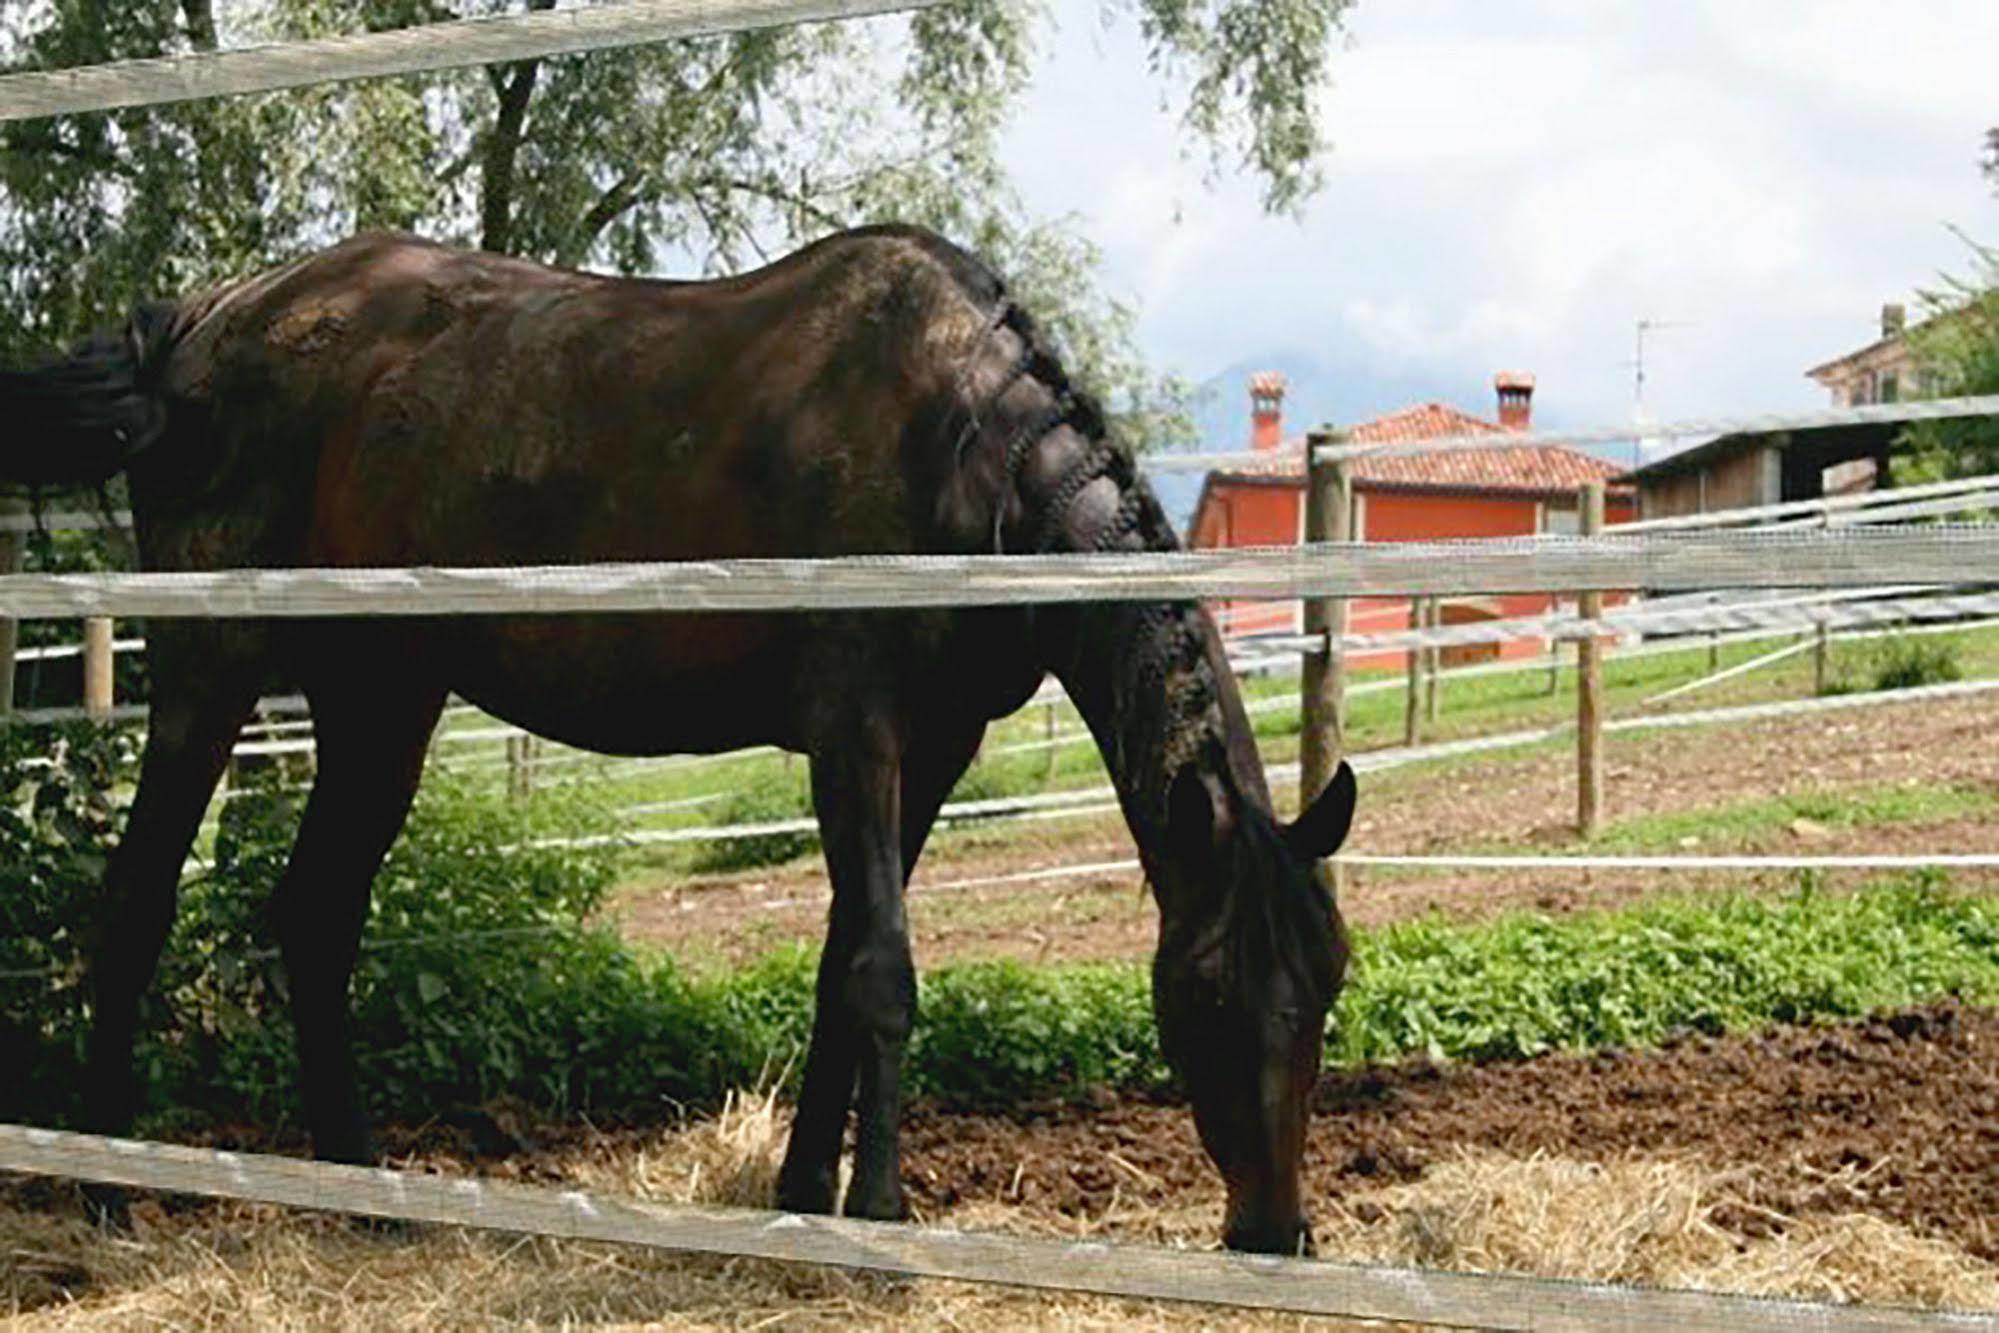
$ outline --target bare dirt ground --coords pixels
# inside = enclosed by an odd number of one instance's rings
[[[1612,736],[1607,767],[1606,817],[1617,820],[1807,792],[1851,792],[1911,782],[1999,793],[1999,747],[1993,744],[1995,703],[1975,698],[1870,708],[1752,724]],[[1157,923],[1137,870],[1120,869],[1055,880],[961,888],[928,888],[955,881],[1130,859],[1136,854],[1117,816],[1102,816],[939,833],[911,888],[909,906],[919,965],[986,956],[1038,961],[1141,957],[1151,949]],[[1557,851],[1574,849],[1574,758],[1565,747],[1389,771],[1362,780],[1360,808],[1347,851],[1441,855],[1503,844]],[[639,881],[622,894],[614,910],[626,934],[692,957],[741,963],[789,940],[820,938],[828,898],[821,864],[809,857],[788,865],[725,876]],[[1348,921],[1364,927],[1435,911],[1478,917],[1519,907],[1558,912],[1613,904],[1675,887],[1746,886],[1749,876],[1574,871],[1408,872],[1357,872],[1341,904]],[[1727,851],[1828,855],[1846,853],[1999,852],[1999,820],[1960,818],[1854,828],[1787,827],[1747,842],[1691,844],[1666,849],[1691,854]]]
[[[1885,1015],[1849,1026],[1780,1028],[1749,1036],[1691,1040],[1657,1051],[1548,1056],[1530,1061],[1444,1068],[1418,1062],[1329,1075],[1321,1085],[1312,1131],[1309,1195],[1325,1213],[1385,1180],[1408,1181],[1468,1149],[1604,1160],[1623,1154],[1688,1155],[1744,1173],[1732,1223],[1752,1236],[1811,1214],[1871,1213],[1955,1242],[1982,1258],[1999,1262],[1999,1012],[1946,1005]],[[911,1118],[905,1170],[926,1210],[941,1216],[971,1199],[1007,1202],[1084,1221],[1123,1208],[1136,1217],[1200,1196],[1219,1209],[1220,1191],[1183,1108],[1118,1100],[1095,1107],[1047,1107],[987,1118],[929,1112]]]
[[[1321,1086],[1311,1139],[1308,1194],[1324,1255],[1343,1259],[1962,1308],[1999,1306],[1999,1012],[1941,1004],[1842,1025],[1688,1041],[1668,1048],[1440,1069],[1420,1062],[1329,1076]],[[336,1222],[202,1200],[142,1200],[135,1237],[114,1242],[79,1228],[72,1187],[0,1178],[0,1303],[40,1326],[471,1327],[503,1322],[733,1327],[853,1327],[890,1321],[928,1326],[1299,1326],[1298,1321],[1138,1303],[1047,1298],[754,1264],[422,1230],[397,1239],[363,1238]],[[917,1107],[907,1116],[905,1169],[919,1221],[1023,1233],[1209,1246],[1219,1223],[1222,1193],[1181,1105],[1108,1097],[1091,1106],[1047,1106],[988,1116]],[[769,1102],[683,1130],[530,1124],[508,1116],[392,1129],[385,1137],[401,1166],[685,1200],[766,1202],[784,1135],[783,1111]],[[271,1147],[266,1134],[212,1134],[226,1146]]]

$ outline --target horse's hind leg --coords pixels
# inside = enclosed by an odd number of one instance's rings
[[[419,781],[427,743],[442,706],[444,690],[401,682],[385,688],[363,690],[347,685],[306,689],[314,715],[318,767],[293,852],[272,902],[272,918],[286,971],[298,1041],[306,1116],[316,1156],[361,1164],[372,1160],[369,1130],[354,1074],[350,1044],[349,989],[375,872],[402,827]],[[358,649],[345,643],[332,658],[352,662]],[[399,656],[384,659],[384,670],[404,669]]]
[[[84,1080],[82,1120],[93,1131],[120,1136],[130,1130],[141,1092],[133,1067],[133,1047],[141,999],[151,984],[175,914],[182,867],[238,732],[255,699],[258,675],[254,644],[201,627],[157,623],[149,628],[148,656],[153,696],[139,786],[122,838],[110,858],[91,969],[93,1010]],[[122,1191],[95,1188],[88,1195],[94,1212],[114,1217],[122,1213]]]
[[[209,662],[196,668],[192,655],[175,653],[171,628],[158,626],[151,634],[152,705],[139,785],[122,839],[109,860],[97,945],[92,960],[93,1019],[88,1046],[83,1117],[98,1133],[121,1134],[129,1130],[140,1093],[131,1065],[140,998],[150,986],[176,910],[178,887],[184,862],[243,721],[255,700],[255,673]]]

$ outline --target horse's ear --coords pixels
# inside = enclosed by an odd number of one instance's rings
[[[1308,861],[1331,855],[1343,844],[1351,826],[1357,795],[1357,782],[1352,768],[1343,760],[1326,787],[1306,810],[1284,830],[1286,841],[1300,858]]]
[[[1182,857],[1202,862],[1213,855],[1226,815],[1223,795],[1210,778],[1190,763],[1180,769],[1173,779],[1168,796],[1168,837],[1171,844]]]

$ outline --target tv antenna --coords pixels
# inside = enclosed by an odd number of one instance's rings
[[[1634,372],[1633,387],[1633,413],[1634,427],[1632,464],[1635,469],[1642,463],[1644,427],[1652,421],[1646,405],[1646,346],[1648,334],[1667,329],[1692,327],[1692,322],[1641,318],[1635,321],[1635,338],[1634,357],[1631,363]]]

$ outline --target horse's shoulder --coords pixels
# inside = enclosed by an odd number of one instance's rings
[[[971,253],[937,233],[913,224],[890,223],[847,229],[825,237],[793,255],[790,261],[825,273],[866,274],[882,287],[932,286],[947,289],[984,303],[996,300],[1003,288],[989,267]]]

